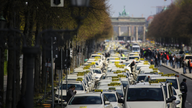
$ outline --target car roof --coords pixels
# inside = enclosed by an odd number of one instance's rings
[[[90,92],[88,93],[82,93],[74,95],[74,97],[79,96],[101,96],[101,92]]]

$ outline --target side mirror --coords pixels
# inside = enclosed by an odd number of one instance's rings
[[[124,103],[124,100],[122,99],[118,99],[118,103]]]
[[[170,97],[173,99],[171,100],[176,100],[176,97],[174,96]]]
[[[108,105],[111,103],[109,101],[105,101],[105,104]]]

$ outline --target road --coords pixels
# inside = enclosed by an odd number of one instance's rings
[[[192,80],[188,78],[181,75],[179,75],[179,78],[180,84],[182,82],[183,78],[186,78],[187,79],[187,83],[186,81],[188,87],[188,91],[187,96],[186,105],[185,103],[186,108],[192,108]],[[160,71],[166,73],[164,74],[172,73],[176,73],[174,74],[178,75],[177,73],[163,66],[159,67],[159,69]]]

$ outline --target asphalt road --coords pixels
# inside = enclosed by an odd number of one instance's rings
[[[192,80],[177,73],[163,66],[162,66],[160,67],[159,68],[160,71],[166,73],[164,74],[171,73],[176,73],[174,74],[179,75],[179,79],[180,83],[182,82],[183,78],[186,78],[187,80],[186,84],[187,83],[188,90],[186,103],[185,104],[186,108],[192,108]]]

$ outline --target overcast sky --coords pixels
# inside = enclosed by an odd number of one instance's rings
[[[172,0],[167,0],[165,3],[164,0],[109,0],[108,4],[111,5],[110,14],[110,16],[114,17],[118,17],[119,16],[119,12],[122,12],[124,8],[125,5],[126,12],[129,12],[129,15],[135,17],[141,17],[142,15],[142,13],[145,18],[146,18],[150,15],[152,15],[156,14],[156,10],[155,6],[159,6],[170,5]]]

